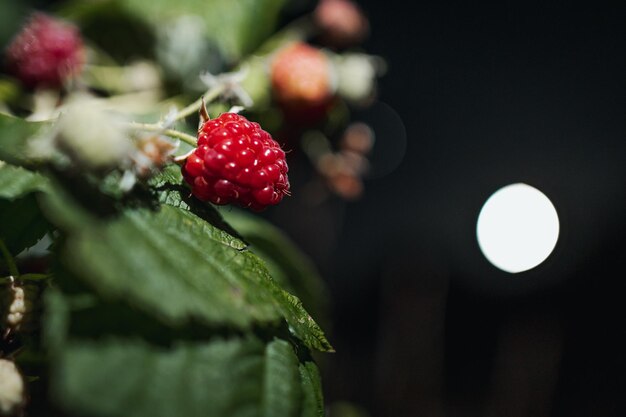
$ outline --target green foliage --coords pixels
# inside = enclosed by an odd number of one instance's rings
[[[105,193],[106,183],[120,176],[106,176],[100,184],[97,177],[60,171],[40,160],[35,164],[27,152],[43,125],[1,115],[2,157],[23,167],[3,162],[0,168],[0,236],[13,257],[36,242],[47,232],[53,231],[51,275],[53,289],[48,289],[43,325],[50,373],[47,377],[53,403],[69,413],[90,416],[168,416],[172,415],[296,417],[324,415],[321,383],[316,365],[311,361],[309,350],[333,351],[324,334],[296,296],[285,291],[282,286],[305,297],[312,306],[321,293],[314,268],[276,228],[249,215],[228,213],[226,221],[217,210],[190,197],[177,167],[171,166],[128,195]],[[38,166],[38,172],[24,168]],[[235,230],[241,227],[244,238]]]
[[[0,162],[0,198],[9,200],[13,200],[35,191],[45,191],[48,185],[47,177],[28,170],[2,162]]]
[[[38,133],[48,124],[44,123],[38,123],[28,122],[19,118],[0,113],[0,160],[19,165],[29,162],[29,155],[30,151],[27,145],[29,139],[30,139]]]
[[[18,254],[23,250],[32,246],[40,240],[50,228],[49,224],[42,215],[34,196],[30,195],[13,201],[7,201],[0,199],[0,239],[5,242],[9,251],[14,254]]]
[[[180,15],[196,15],[203,19],[207,36],[219,47],[229,60],[236,60],[244,54],[251,52],[259,43],[263,39],[271,33],[284,0],[181,0],[174,2],[167,0],[126,0],[121,3],[130,12],[145,19],[155,26],[163,25],[167,20]]]
[[[326,299],[326,289],[321,278],[318,273],[315,266],[295,245],[282,231],[267,221],[239,210],[228,209],[219,210],[228,223],[238,230],[250,244],[250,250],[264,260],[273,278],[288,291],[298,295],[306,309],[314,313],[319,318],[327,310]]]
[[[307,361],[299,365],[302,388],[304,397],[303,402],[304,403],[302,417],[324,417],[324,411],[323,398],[321,386],[321,381],[318,368],[313,361]]]
[[[227,336],[216,336],[209,340],[196,341],[180,340],[166,346],[157,346],[137,338],[122,338],[118,336],[105,336],[96,341],[67,335],[69,316],[72,304],[59,293],[52,291],[48,301],[48,331],[51,338],[53,394],[62,407],[84,415],[107,416],[153,417],[178,415],[193,416],[227,416],[296,417],[307,414],[306,391],[311,383],[299,372],[300,363],[291,343],[279,339],[267,340],[250,333]],[[315,373],[315,364],[307,363]]]
[[[312,264],[281,231],[257,217],[239,212],[223,212],[192,197],[177,166],[164,155],[165,167],[139,145],[163,133],[155,120],[164,115],[161,109],[186,98],[178,96],[162,103],[150,102],[140,110],[127,110],[122,99],[143,101],[144,93],[173,92],[184,95],[198,86],[174,85],[161,54],[198,54],[202,70],[221,68],[245,60],[273,31],[284,0],[111,0],[90,2],[76,1],[63,3],[60,15],[76,22],[86,37],[91,67],[130,80],[128,59],[147,58],[158,73],[154,91],[127,91],[127,97],[115,96],[118,90],[90,84],[88,76],[75,85],[89,90],[113,121],[129,126],[129,149],[110,165],[96,167],[84,163],[80,154],[64,148],[62,130],[54,128],[55,121],[33,122],[0,112],[0,321],[12,339],[0,339],[0,357],[15,357],[29,381],[29,402],[65,415],[151,417],[168,416],[323,417],[324,407],[319,370],[311,358],[312,351],[334,351],[309,311],[323,317],[325,292],[321,280]],[[44,96],[17,87],[10,78],[0,80],[0,110],[22,115],[28,110],[41,118],[57,116],[77,90],[72,85],[47,103]],[[5,323],[7,305],[11,304],[15,286],[26,289],[25,314],[29,320],[22,328]],[[164,41],[189,14],[201,20],[200,49],[183,38]],[[44,254],[17,256],[44,238],[53,242]],[[266,94],[258,103],[269,104],[269,87],[262,77],[254,96]],[[191,112],[181,115],[171,127],[177,128]],[[264,62],[256,62],[256,71],[265,76]],[[97,145],[107,146],[106,137],[97,136]],[[93,137],[85,130],[86,146]],[[219,49],[219,57],[204,53]],[[228,101],[211,103],[228,108]],[[81,142],[84,127],[77,136]]]
[[[156,31],[171,24],[180,16],[197,16],[202,20],[205,38],[216,45],[228,61],[233,62],[254,50],[274,29],[280,11],[286,0],[180,0],[176,1],[166,0],[109,0],[102,2],[91,2],[75,1],[63,9],[64,14],[73,19],[86,22],[103,13],[108,14],[111,10],[125,14],[149,25]],[[200,53],[199,49],[194,53]]]
[[[31,193],[47,190],[48,180],[42,175],[0,161],[0,238],[5,244],[10,253],[17,254],[36,243],[49,230],[50,226],[41,213],[35,197]],[[0,258],[0,269],[5,262]]]

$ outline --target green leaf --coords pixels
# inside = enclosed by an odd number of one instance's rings
[[[37,173],[0,161],[0,238],[6,245],[10,253],[15,256],[25,249],[32,246],[50,230],[50,226],[41,213],[36,198],[32,193],[47,190],[48,186],[47,178]]]
[[[211,327],[230,327],[249,329],[258,324],[276,325],[284,318],[292,333],[311,349],[332,350],[324,337],[323,332],[304,309],[298,299],[282,290],[272,279],[262,261],[254,254],[244,249],[242,242],[230,236],[188,211],[165,204],[156,211],[145,209],[127,209],[114,218],[95,219],[55,193],[47,197],[43,205],[50,220],[67,232],[67,238],[61,253],[62,259],[69,270],[107,301],[125,303],[155,317],[167,326],[180,327],[195,321]]]
[[[180,168],[175,165],[168,165],[165,169],[150,180],[150,185],[157,189],[159,202],[163,204],[167,204],[193,213],[209,223],[219,230],[221,238],[227,241],[233,241],[233,237],[240,241],[237,245],[237,249],[242,249],[247,246],[240,234],[225,221],[220,213],[211,204],[202,202],[192,196],[190,190],[183,185],[183,180]]]
[[[237,210],[222,210],[218,212],[210,205],[201,203],[193,197],[189,197],[189,193],[186,189],[174,188],[175,192],[167,186],[174,187],[183,180],[178,168],[170,166],[152,181],[152,185],[161,190],[160,195],[161,202],[192,211],[215,226],[232,234],[231,220],[235,224],[237,231],[242,231],[255,242],[254,253],[261,256],[269,268],[270,274],[279,285],[295,292],[298,296],[302,295],[308,302],[306,309],[311,309],[323,315],[327,306],[323,304],[326,296],[324,286],[313,265],[280,230],[265,221]],[[281,309],[293,333],[304,341],[308,347],[322,351],[333,351],[332,347],[325,337],[323,332],[308,313],[299,298],[293,296],[275,285],[275,295],[281,302]],[[227,223],[223,220],[222,215],[226,215]]]
[[[64,345],[59,357],[54,359],[51,387],[53,391],[53,399],[74,414],[84,414],[92,416],[167,417],[179,415],[189,417],[227,416],[248,417],[259,416],[259,406],[262,401],[262,385],[264,358],[264,345],[260,340],[251,337],[200,343],[177,342],[170,348],[154,347],[140,340],[110,339],[96,341],[71,341]]]
[[[0,161],[0,198],[11,200],[18,198],[35,191],[46,191],[48,184],[47,178],[37,173]]]
[[[13,80],[4,76],[0,75],[0,103],[6,104],[14,101],[19,98],[20,92],[20,88],[16,80]],[[2,44],[1,40],[0,44]]]
[[[281,318],[271,290],[271,279],[259,261],[251,253],[239,251],[236,240],[224,241],[218,231],[191,213],[165,205],[157,213],[144,209],[125,212],[119,218],[106,222],[96,222],[70,234],[63,256],[69,268],[106,298],[114,300],[123,300],[171,325],[180,326],[194,319],[209,325],[230,325],[247,329],[255,322],[274,322]]]
[[[276,24],[277,18],[285,0],[181,0],[174,2],[167,0],[111,0],[107,2],[97,2],[93,4],[87,4],[81,1],[75,1],[63,9],[63,14],[67,17],[80,20],[88,20],[111,9],[122,9],[134,17],[148,23],[157,29],[169,24],[173,19],[186,15],[197,16],[201,18],[204,24],[205,36],[214,43],[229,60],[233,61],[252,51],[266,37],[272,33]]]
[[[38,242],[50,229],[50,225],[43,216],[40,210],[36,199],[34,195],[30,195],[13,201],[0,200],[0,238],[6,245],[10,253],[14,256]]]
[[[313,361],[307,361],[299,365],[302,389],[304,397],[302,411],[300,417],[323,417],[325,414],[324,407],[323,394],[321,384],[321,380],[318,367]]]
[[[41,122],[29,122],[19,118],[0,113],[0,159],[17,165],[29,163],[28,153],[28,140],[39,133],[41,129],[49,126],[49,123]]]
[[[309,348],[325,352],[334,352],[333,348],[326,338],[323,331],[303,307],[301,302],[297,297],[292,295],[275,285],[274,288],[274,294],[279,303],[281,311],[289,326],[289,330]]]
[[[201,17],[204,21],[207,35],[222,51],[231,60],[235,60],[254,49],[265,37],[272,33],[279,12],[285,0],[239,0],[235,2],[231,0],[181,0],[174,2],[167,0],[126,0],[121,3],[127,10],[137,16],[147,20],[157,27],[173,17],[184,15],[195,15]]]
[[[307,310],[315,314],[318,319],[326,313],[327,307],[326,303],[327,295],[324,283],[311,260],[297,248],[296,244],[279,229],[260,217],[237,210],[219,210],[225,220],[242,234],[246,241],[252,245],[248,248],[264,260],[272,276],[283,288],[299,297]]]
[[[265,364],[263,386],[264,386],[262,410],[262,415],[266,417],[285,416],[297,416],[300,408],[300,403],[302,399],[300,383],[299,364],[298,359],[292,347],[287,341],[276,339],[266,346],[265,355],[266,362]]]
[[[214,417],[318,417],[323,415],[317,368],[311,361],[300,365],[290,343],[277,339],[266,345],[253,335],[240,338],[220,339],[200,343],[178,342],[168,348],[152,346],[141,340],[112,338],[98,341],[72,340],[62,346],[54,358],[51,381],[52,399],[63,408],[74,413],[103,417],[123,415],[129,417],[170,417],[176,415]]]
[[[53,401],[71,413],[105,417],[122,415],[131,417],[202,416],[298,417],[305,415],[318,416],[319,382],[315,366],[310,362],[300,363],[292,345],[284,340],[275,338],[268,342],[252,334],[212,337],[208,340],[176,340],[157,346],[133,336],[123,337],[94,333],[98,339],[88,339],[76,336],[72,322],[90,302],[83,296],[68,296],[53,288],[46,293],[45,338],[50,355],[51,371],[50,383]],[[94,320],[91,325],[100,329],[100,321]]]

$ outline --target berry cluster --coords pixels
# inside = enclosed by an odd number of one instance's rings
[[[21,31],[13,40],[7,50],[7,63],[9,68],[26,87],[60,87],[66,81],[80,72],[84,64],[84,53],[83,44],[77,28],[69,24],[41,13],[35,13]]]
[[[198,134],[198,146],[187,159],[183,169],[183,176],[192,189],[192,193],[199,199],[221,205],[233,203],[256,210],[262,210],[268,206],[278,204],[289,191],[290,185],[287,175],[288,169],[284,152],[276,141],[256,123],[248,121],[245,117],[232,113],[224,113],[217,118],[203,123]]]

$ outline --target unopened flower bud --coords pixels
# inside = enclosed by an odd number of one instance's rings
[[[24,401],[24,382],[22,377],[14,363],[14,362],[4,359],[0,359],[0,415],[8,415],[12,413],[22,405]]]
[[[138,177],[143,178],[147,177],[156,171],[160,170],[166,163],[170,161],[178,146],[167,139],[159,135],[153,135],[140,138],[137,143],[137,151],[132,158],[134,163],[134,169]]]

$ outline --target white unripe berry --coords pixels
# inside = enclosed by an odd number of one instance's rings
[[[24,398],[24,382],[22,377],[14,363],[8,360],[0,359],[0,415],[8,415],[16,410],[20,406],[23,404]]]

